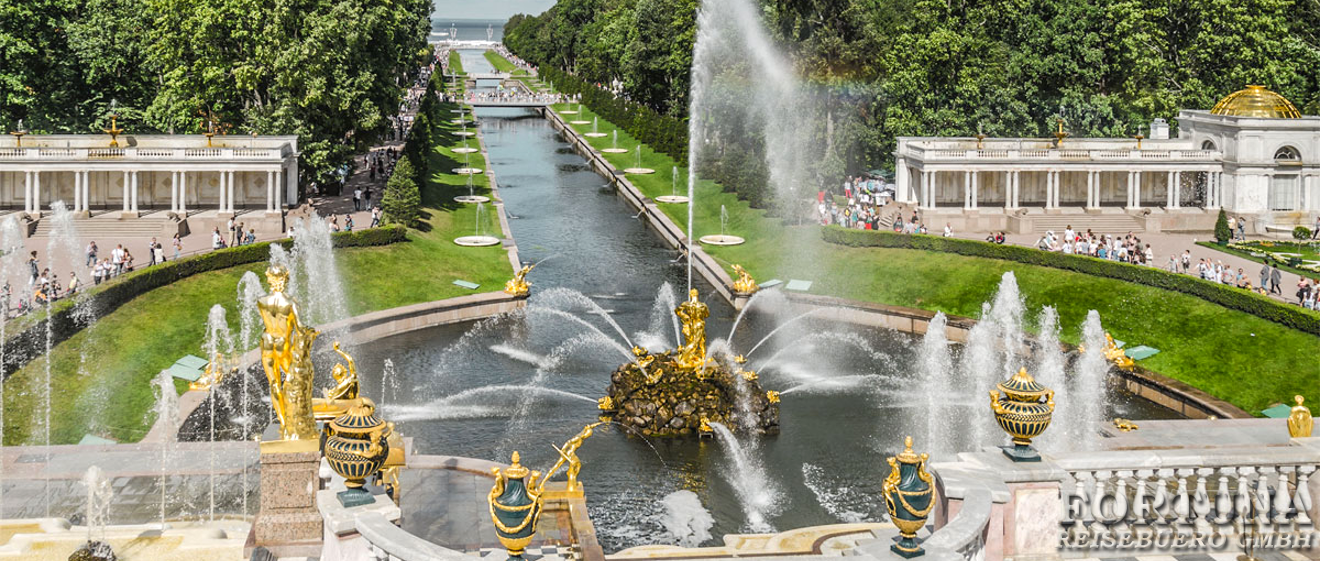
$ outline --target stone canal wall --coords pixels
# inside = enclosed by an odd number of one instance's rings
[[[619,195],[625,199],[670,247],[683,251],[686,244],[686,232],[659,209],[654,201],[644,196],[626,177],[623,172],[612,165],[557,113],[549,108],[538,109],[578,154],[586,159],[594,171],[609,181]],[[1193,387],[1159,374],[1138,367],[1133,371],[1117,371],[1124,388],[1131,393],[1191,418],[1250,418],[1249,413]],[[790,301],[806,306],[827,307],[836,309],[829,319],[865,326],[880,327],[922,336],[936,313],[925,310],[799,293],[786,293]],[[693,248],[693,269],[712,285],[719,294],[740,310],[745,301],[732,293],[732,277],[696,243]],[[965,343],[970,329],[977,321],[973,319],[953,316],[948,318],[946,335],[950,341]]]

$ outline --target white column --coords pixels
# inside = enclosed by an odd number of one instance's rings
[[[1216,208],[1223,208],[1224,204],[1223,200],[1224,196],[1222,172],[1214,172],[1215,183],[1214,181],[1215,189],[1215,204]]]
[[[171,201],[170,212],[178,212],[178,207],[179,175],[179,171],[171,171]]]
[[[282,211],[282,204],[284,192],[284,173],[282,170],[276,172],[276,181],[275,194],[274,198],[276,211]]]
[[[83,190],[82,197],[83,211],[88,212],[90,211],[90,171],[83,171]]]
[[[964,209],[966,210],[972,208],[971,197],[972,172],[968,171],[964,171],[964,187],[963,191],[964,197]]]
[[[1010,209],[1015,207],[1013,188],[1013,181],[1014,171],[1006,171],[1004,181],[1005,188],[1004,192],[1005,202],[1005,208]]]
[[[1171,208],[1180,208],[1181,190],[1181,171],[1173,171],[1173,182],[1171,188],[1173,192],[1171,203]]]
[[[1055,180],[1056,182],[1055,172],[1051,171],[1047,171],[1046,180],[1045,207],[1047,209],[1055,208],[1054,192],[1055,194],[1054,186]]]
[[[25,194],[24,201],[25,205],[24,210],[25,213],[32,213],[33,188],[32,182],[33,178],[33,171],[25,171],[24,180]]]
[[[1134,171],[1133,190],[1133,204],[1134,208],[1141,208],[1142,171]]]
[[[72,210],[76,212],[81,210],[81,197],[82,191],[81,187],[82,177],[82,172],[76,170],[73,177],[74,181],[73,189],[74,193],[72,202],[73,206]]]
[[[908,202],[910,193],[909,176],[905,157],[896,157],[895,176],[895,198],[897,202]]]
[[[1017,208],[1021,206],[1021,175],[1022,171],[1016,169],[1013,173],[1013,195],[1014,207]]]
[[[178,198],[178,211],[186,216],[187,210],[186,203],[187,181],[187,171],[180,171],[180,180]]]
[[[123,175],[123,180],[122,191],[123,195],[122,208],[122,212],[126,213],[130,211],[131,206],[130,193],[130,172],[124,170]]]
[[[133,212],[139,212],[138,195],[138,171],[134,170],[131,174],[131,201],[130,210]]]
[[[979,172],[972,171],[974,172],[970,172],[971,177],[970,181],[971,189],[970,208],[974,209],[978,208],[979,190]]]
[[[40,170],[34,173],[33,202],[31,213],[39,217],[41,213],[41,184],[40,180],[41,174]]]
[[[274,191],[274,173],[268,170],[266,180],[267,192],[266,199],[267,197],[266,206],[267,212],[272,212],[274,209],[274,199],[273,195]]]
[[[1133,196],[1134,176],[1134,172],[1128,170],[1127,174],[1126,195],[1126,201],[1125,208],[1133,208]]]
[[[227,211],[233,213],[235,210],[235,171],[227,171],[228,178],[226,191],[227,197]]]

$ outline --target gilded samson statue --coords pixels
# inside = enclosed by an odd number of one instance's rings
[[[682,368],[695,370],[704,367],[706,359],[706,344],[705,321],[709,314],[708,307],[698,299],[698,292],[693,288],[690,292],[690,298],[678,306],[675,311],[681,322],[685,344],[680,349],[676,361]]]
[[[260,342],[261,362],[270,387],[272,407],[281,426],[281,437],[285,440],[317,440],[312,404],[314,371],[311,358],[313,344],[319,333],[314,328],[302,325],[297,303],[284,293],[290,273],[282,265],[273,265],[265,271],[271,292],[258,300],[257,305],[265,329]]]

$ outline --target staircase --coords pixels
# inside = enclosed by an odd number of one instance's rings
[[[1131,215],[1114,213],[1115,214],[1083,214],[1049,215],[1038,214],[1027,216],[1031,221],[1033,233],[1042,233],[1052,230],[1060,235],[1070,224],[1074,231],[1083,233],[1089,230],[1096,233],[1115,234],[1125,234],[1129,232],[1144,232],[1144,223]]]
[[[124,239],[162,237],[167,226],[173,226],[173,220],[158,218],[143,218],[122,220],[107,218],[95,218],[91,219],[75,219],[74,225],[79,238],[85,240],[96,240],[103,244],[115,243],[115,240]],[[35,239],[48,239],[55,222],[48,215],[38,221],[35,231],[31,237]]]

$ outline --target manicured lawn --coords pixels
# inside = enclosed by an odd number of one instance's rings
[[[465,74],[462,64],[461,57],[458,51],[454,50],[449,52],[449,74]]]
[[[207,312],[214,303],[225,305],[231,321],[237,323],[236,286],[244,271],[264,271],[265,263],[260,263],[197,275],[139,296],[58,346],[51,352],[53,443],[75,443],[87,432],[128,442],[140,439],[154,421],[154,395],[149,382],[157,373],[188,353],[201,356]],[[434,174],[423,192],[423,224],[409,232],[409,241],[382,247],[337,249],[337,264],[349,302],[349,311],[353,314],[499,289],[511,273],[506,254],[500,247],[462,248],[451,242],[454,237],[472,234],[476,227],[477,207],[452,203],[452,196],[467,193],[466,178],[449,172],[463,163],[451,150],[461,146],[477,147],[478,142],[450,134],[460,126],[444,121],[436,134],[437,150],[430,156]],[[38,359],[11,375],[4,387],[4,443],[10,445],[39,443],[42,439],[40,406],[46,359]],[[483,232],[500,238],[498,221],[491,208],[482,209]],[[476,193],[489,192],[485,175],[473,176]],[[452,284],[457,279],[481,284],[477,292]],[[471,162],[476,167],[487,167],[481,153],[474,153]],[[444,105],[441,109],[447,116],[456,105]]]
[[[1320,384],[1320,338],[1189,296],[1137,284],[998,260],[907,250],[844,247],[820,241],[818,226],[788,224],[748,205],[709,180],[696,186],[695,237],[721,232],[721,205],[728,211],[726,232],[749,239],[745,245],[704,249],[731,270],[732,263],[743,264],[756,279],[813,280],[811,293],[932,310],[969,317],[979,316],[981,304],[992,297],[1003,273],[1013,270],[1032,314],[1047,304],[1059,309],[1065,342],[1079,342],[1079,327],[1089,309],[1098,310],[1107,329],[1118,339],[1159,348],[1163,352],[1140,363],[1145,367],[1186,382],[1251,412],[1311,391]],[[642,145],[641,166],[657,170],[653,175],[628,175],[628,179],[649,198],[672,193],[675,161]],[[638,142],[620,129],[617,145],[630,153],[604,156],[618,168],[637,167]],[[588,141],[596,148],[613,147],[614,125],[599,119],[596,130],[612,135]],[[687,227],[686,205],[658,205],[678,225]],[[565,120],[591,121],[597,116],[584,106],[579,115],[564,115]],[[686,169],[678,169],[677,192],[686,194]],[[579,132],[590,132],[593,125],[573,125]]]
[[[487,50],[484,54],[485,58],[490,62],[497,72],[506,73],[510,73],[516,75],[527,75],[526,71],[519,68],[511,62],[501,55],[492,50]]]

